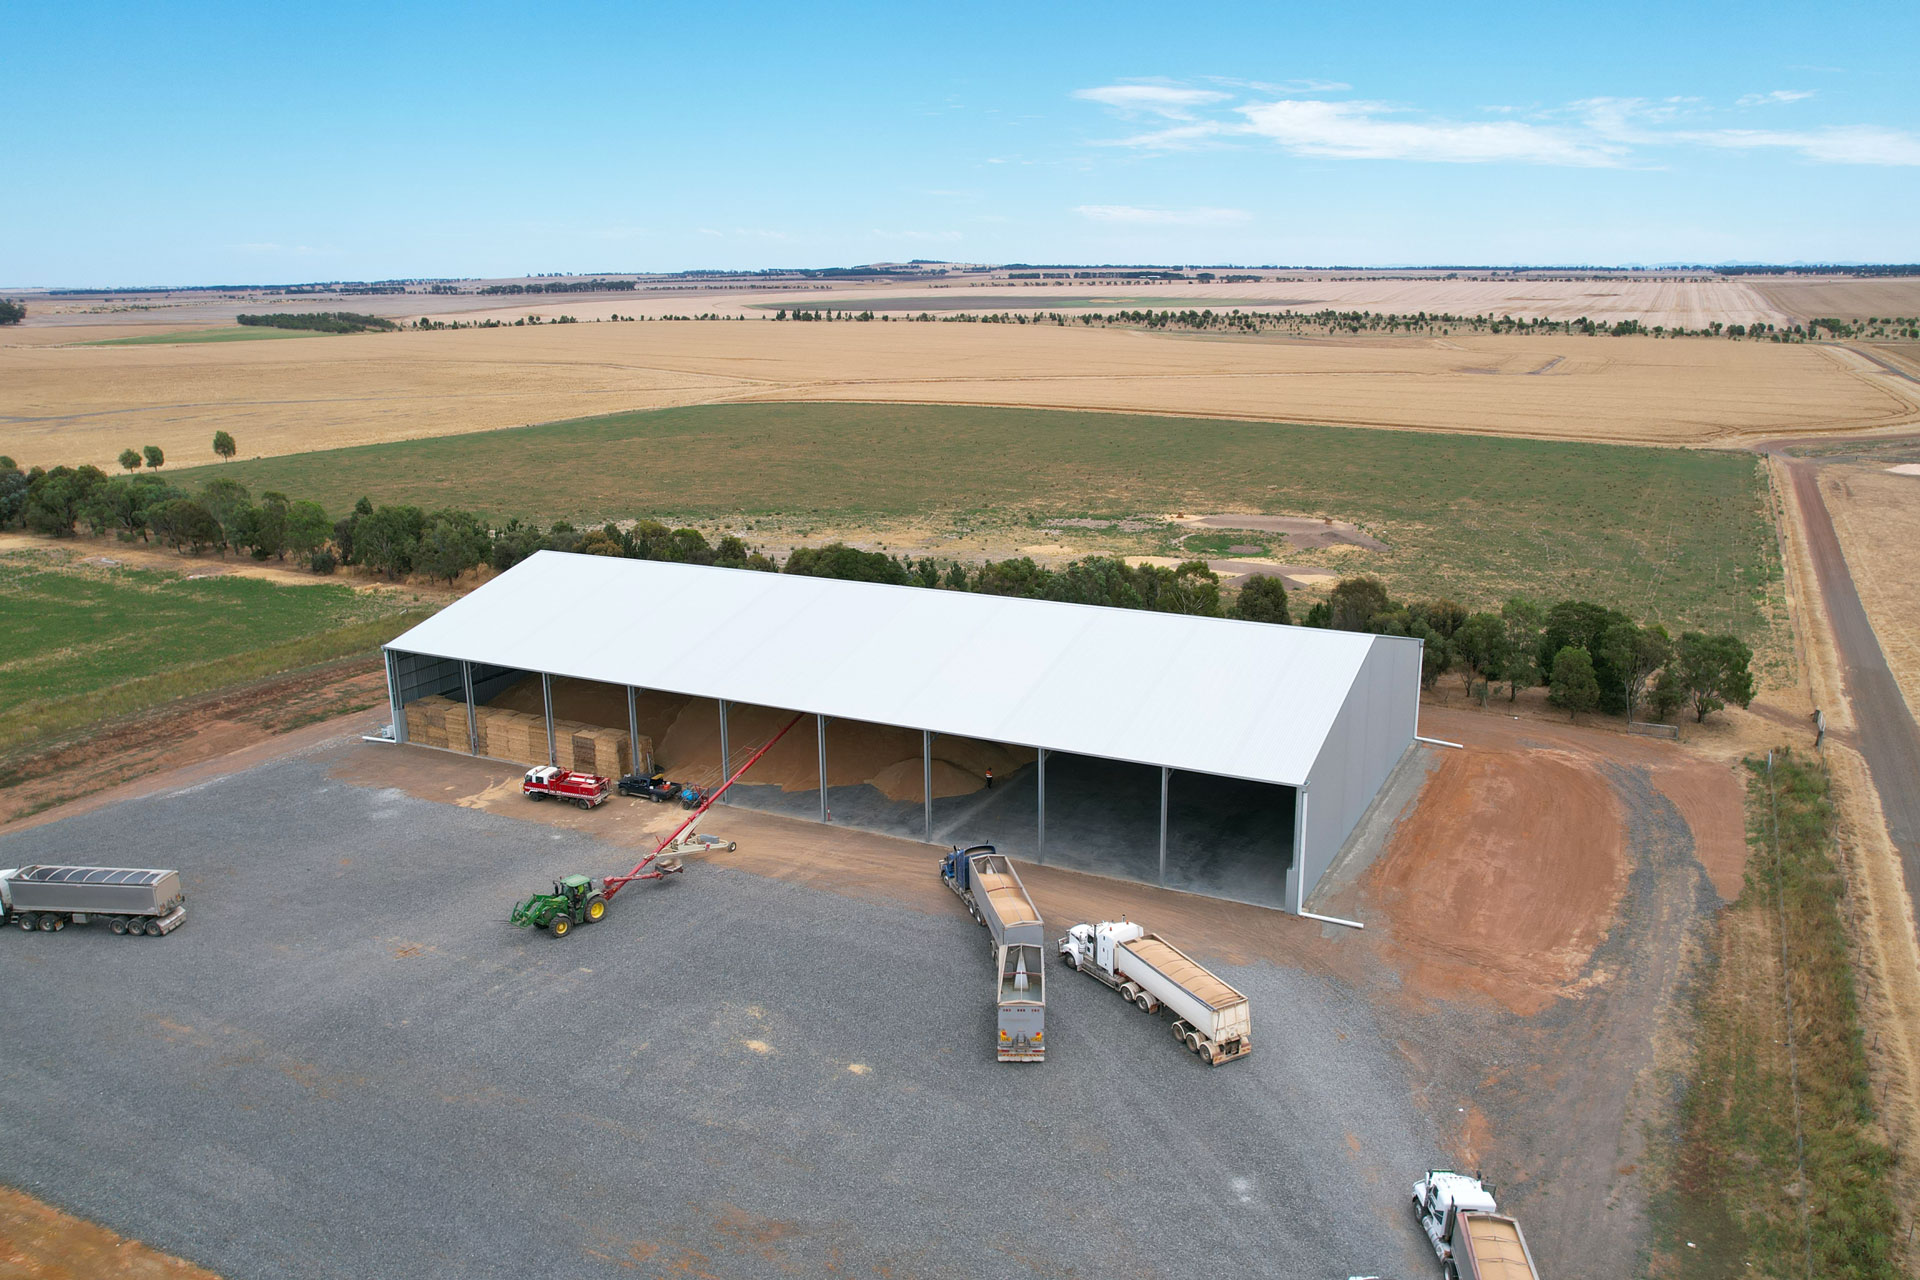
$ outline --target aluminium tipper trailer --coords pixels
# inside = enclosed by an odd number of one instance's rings
[[[185,922],[184,895],[177,870],[38,865],[0,871],[0,921],[8,918],[22,930],[58,931],[70,923],[105,922],[112,933],[161,937]]]
[[[996,1054],[999,1061],[1044,1062],[1044,987],[1045,925],[1010,862],[989,844],[951,851],[941,862],[942,880],[960,897],[975,920],[986,927],[995,968]]]
[[[951,851],[942,862],[942,879],[963,901],[974,918],[988,929],[993,948],[1014,944],[1046,946],[1045,925],[1009,860],[987,844]]]
[[[1149,1014],[1165,1006],[1176,1015],[1172,1028],[1175,1038],[1212,1067],[1251,1053],[1250,1004],[1246,997],[1160,936],[1146,932],[1139,924],[1123,921],[1076,925],[1057,944],[1064,962],[1113,988]]]

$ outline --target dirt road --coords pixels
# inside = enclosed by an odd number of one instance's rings
[[[1804,520],[1808,551],[1840,654],[1846,691],[1858,724],[1858,744],[1880,796],[1889,834],[1901,858],[1908,895],[1920,906],[1920,731],[1904,699],[1863,608],[1818,484],[1819,463],[1774,452],[1789,476]]]

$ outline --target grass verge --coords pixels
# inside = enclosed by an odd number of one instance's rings
[[[371,653],[409,627],[431,615],[431,611],[418,611],[363,621],[210,660],[188,664],[69,697],[38,702],[0,712],[0,757],[28,743],[54,736],[94,722],[136,713],[171,701],[286,672],[314,666],[358,654]]]
[[[81,345],[92,346],[167,345],[235,342],[319,336],[314,333],[272,329],[232,327],[164,334],[141,335],[117,339],[106,339]]]
[[[1769,772],[1765,761],[1748,761],[1749,860],[1744,893],[1721,918],[1715,959],[1697,998],[1696,1059],[1681,1111],[1681,1148],[1657,1213],[1656,1274],[1680,1277],[1821,1277],[1833,1280],[1896,1280],[1895,1215],[1891,1178],[1894,1158],[1876,1119],[1841,906],[1846,888],[1832,857],[1834,812],[1824,765],[1783,753]]]

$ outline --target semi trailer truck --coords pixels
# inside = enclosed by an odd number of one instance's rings
[[[10,922],[22,930],[57,931],[73,924],[104,923],[115,935],[165,936],[185,921],[184,896],[177,870],[34,865],[0,872],[0,923]]]
[[[1479,1177],[1446,1170],[1432,1170],[1413,1186],[1413,1205],[1421,1226],[1441,1262],[1446,1280],[1538,1280],[1538,1274],[1518,1220],[1500,1212],[1492,1188]]]
[[[1144,1012],[1155,1013],[1164,1007],[1176,1014],[1172,1026],[1174,1037],[1212,1067],[1248,1055],[1251,1050],[1250,1005],[1246,997],[1165,940],[1135,923],[1124,921],[1076,925],[1057,944],[1063,963],[1112,987]]]
[[[1044,1061],[1044,984],[1045,925],[1010,862],[989,844],[955,849],[941,860],[942,880],[960,897],[975,920],[987,928],[995,968],[996,1056],[1001,1061]]]

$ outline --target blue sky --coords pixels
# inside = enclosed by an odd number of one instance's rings
[[[1920,6],[1715,4],[1511,5],[702,5],[39,5],[9,5],[0,149],[13,191],[0,218],[0,286],[204,283],[845,264],[921,257],[981,261],[1392,265],[1920,259],[1920,96],[1913,71]]]

